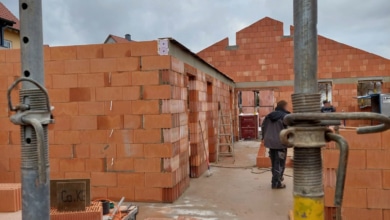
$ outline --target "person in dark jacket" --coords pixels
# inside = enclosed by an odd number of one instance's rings
[[[282,100],[277,103],[275,110],[266,116],[262,124],[262,131],[263,139],[265,147],[269,149],[269,156],[271,160],[272,166],[272,189],[281,189],[287,187],[282,183],[284,174],[287,152],[287,147],[281,143],[280,136],[280,132],[287,127],[283,122],[284,117],[288,114],[287,108],[288,102]]]
[[[326,100],[324,100],[323,103],[323,107],[321,108],[321,112],[326,113],[332,112],[336,112],[336,109],[331,105],[330,101]]]

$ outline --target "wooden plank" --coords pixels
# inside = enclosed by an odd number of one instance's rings
[[[86,207],[86,182],[84,181],[78,181],[80,182],[74,181],[76,182],[57,182],[57,210],[60,211],[85,211]]]
[[[67,179],[59,180],[61,179],[57,179],[53,180],[50,180],[50,204],[51,208],[57,208],[57,183],[60,182],[75,182],[73,181],[80,182],[85,182],[86,184],[86,206],[90,206],[91,205],[90,186],[90,179]]]

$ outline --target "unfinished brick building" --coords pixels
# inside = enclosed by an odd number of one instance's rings
[[[93,198],[108,198],[116,200],[125,195],[127,201],[146,201],[171,202],[178,198],[189,185],[189,177],[197,177],[203,173],[207,167],[205,161],[207,148],[214,146],[216,114],[219,102],[228,111],[232,105],[233,81],[173,39],[162,39],[157,41],[133,42],[114,44],[56,47],[44,47],[46,83],[52,105],[56,108],[53,112],[56,123],[50,126],[49,131],[51,179],[76,178],[91,178],[91,194]],[[0,182],[20,182],[20,128],[10,123],[6,97],[2,95],[0,101]],[[0,50],[0,92],[4,94],[11,83],[21,75],[20,50]],[[205,142],[205,149],[200,134],[199,121],[202,126]],[[14,102],[17,103],[16,92]]]

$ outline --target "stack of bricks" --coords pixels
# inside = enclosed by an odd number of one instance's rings
[[[372,134],[358,135],[355,130],[340,130],[340,135],[346,138],[349,144],[349,153],[342,211],[343,219],[366,219],[385,220],[390,219],[390,161],[388,160],[390,153],[390,131]],[[336,179],[336,170],[338,165],[339,155],[339,151],[335,146],[333,142],[326,147],[323,151],[324,183],[326,214],[326,220],[334,220],[332,213],[335,214],[334,199]]]
[[[4,198],[7,200],[2,201],[0,204],[0,212],[14,212],[18,211],[22,209],[21,192],[21,184],[17,183],[8,183],[10,184],[5,183],[1,183],[0,186],[0,198]]]
[[[52,208],[50,211],[50,219],[53,220],[72,220],[76,219],[81,220],[99,220],[103,218],[103,213],[102,206],[100,202],[92,202],[90,206],[86,207],[86,211],[77,211],[61,212],[56,209]]]
[[[206,91],[206,74],[197,69],[170,55],[157,55],[157,41],[113,44],[58,47],[44,47],[45,69],[45,79],[51,103],[56,108],[53,112],[56,123],[49,126],[50,168],[51,179],[91,178],[91,194],[93,198],[109,198],[117,201],[123,196],[129,201],[171,202],[178,198],[189,185],[189,121],[196,125],[201,119],[207,148],[207,137],[206,114],[209,104],[204,100],[195,100],[193,104],[200,117],[193,115],[188,118],[186,74],[185,67],[197,76],[197,82],[194,89],[202,92]],[[0,182],[20,182],[20,128],[10,123],[6,97],[0,95]],[[5,94],[7,88],[16,78],[20,77],[20,50],[1,50],[0,55],[0,92]],[[226,92],[220,92],[219,88],[229,90],[218,81],[213,81],[216,102],[222,94],[226,97]],[[199,137],[199,127],[194,127],[191,133],[197,135],[195,149],[205,155]],[[205,168],[205,157],[192,158],[199,167]],[[210,110],[215,110],[215,104],[210,104]],[[199,168],[198,175],[203,174]]]

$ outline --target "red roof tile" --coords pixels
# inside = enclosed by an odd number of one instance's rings
[[[8,10],[8,8],[3,5],[4,4],[0,2],[0,18],[2,18],[11,21],[15,22],[15,23],[11,28],[18,30],[20,30],[20,24],[19,20],[12,12]]]
[[[111,38],[117,42],[115,43],[125,43],[130,42],[128,40],[122,37],[117,36],[113,35],[110,35]]]

